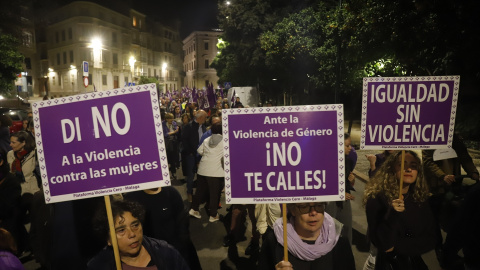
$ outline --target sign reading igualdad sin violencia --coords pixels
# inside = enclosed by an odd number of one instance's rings
[[[451,148],[454,128],[460,77],[456,76],[428,76],[426,77],[375,77],[363,79],[363,92],[361,138],[361,149],[434,149]]]
[[[291,203],[296,202],[329,201],[344,200],[345,190],[344,157],[343,105],[313,105],[311,106],[300,106],[230,109],[222,110],[224,147],[225,191],[227,203],[233,204]]]
[[[88,93],[32,103],[38,158],[41,171],[43,190],[46,202],[51,203],[106,195],[169,185],[170,183],[156,87],[154,83],[105,91]]]

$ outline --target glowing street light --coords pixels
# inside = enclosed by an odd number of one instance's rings
[[[131,70],[132,74],[134,71],[134,65],[136,62],[136,60],[134,56],[131,56],[129,59],[129,63]]]
[[[101,55],[102,51],[102,47],[103,45],[101,39],[97,37],[96,37],[92,39],[90,46],[87,47],[94,49],[93,50],[93,57],[94,67],[98,67],[101,68],[100,64],[102,56]]]
[[[167,82],[166,84],[167,78],[166,78],[167,76],[166,75],[167,63],[164,62],[162,65],[162,75],[164,78],[164,92],[166,92],[166,90]]]

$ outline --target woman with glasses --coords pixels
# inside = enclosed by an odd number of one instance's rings
[[[185,270],[189,269],[187,264],[178,251],[164,241],[151,238],[143,235],[143,231],[142,222],[145,216],[145,211],[139,203],[131,201],[113,201],[111,205],[114,224],[115,235],[116,235],[122,269],[144,269],[173,270],[178,269]],[[97,212],[94,221],[95,229],[99,234],[109,245],[98,253],[88,264],[87,269],[110,270],[116,269],[115,258],[109,231],[109,225],[106,212],[105,207],[101,207]]]
[[[293,269],[297,270],[308,269],[355,269],[355,264],[351,247],[347,239],[341,237],[342,224],[337,221],[325,212],[326,202],[313,202],[309,203],[288,204],[287,225],[288,262],[283,259],[283,224],[280,218],[275,222],[273,231],[267,231],[261,250],[259,261],[258,269],[278,269],[286,270]]]
[[[424,177],[420,159],[414,151],[405,151],[404,170],[401,172],[401,150],[390,155],[365,188],[364,201],[368,225],[368,238],[378,250],[375,269],[399,269],[406,270],[413,269],[419,270],[428,269],[420,255],[434,249],[434,227],[433,217],[427,201],[429,194],[427,185]],[[401,190],[399,182],[403,173],[403,186]],[[402,195],[399,200],[400,191]]]

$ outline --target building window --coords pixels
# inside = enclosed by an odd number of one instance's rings
[[[68,38],[70,41],[73,37],[73,35],[72,28],[69,28],[68,31]]]
[[[31,47],[32,45],[33,37],[32,39],[32,34],[30,32],[24,31],[22,35],[22,42],[23,46],[27,47]]]
[[[128,77],[124,77],[125,85],[127,85],[128,81]]]
[[[92,80],[93,77],[91,73],[89,73],[88,77],[89,81],[89,85],[92,85],[93,83],[93,78]]]
[[[158,70],[154,69],[154,77],[157,77],[157,72],[156,71]]]
[[[205,50],[209,50],[209,43],[207,42],[204,43]]]
[[[205,60],[205,68],[208,69],[209,67],[209,60],[207,60],[209,59]]]
[[[31,69],[31,59],[27,57],[24,62],[25,62],[26,69]]]
[[[103,85],[107,85],[107,75],[102,75],[102,83]]]
[[[55,39],[56,43],[59,43],[59,33],[57,32],[55,32]]]
[[[114,65],[118,65],[118,54],[117,53],[113,53],[113,63]]]
[[[112,32],[112,41],[113,43],[117,43],[117,33],[116,32]]]
[[[137,25],[137,23],[136,16],[133,16],[132,26],[133,25],[135,28]]]
[[[57,53],[57,65],[60,65],[60,55],[61,54]]]
[[[67,53],[65,52],[63,52],[63,64],[67,64]]]
[[[65,41],[66,37],[65,32],[65,30],[62,30],[62,34],[61,32],[62,37],[62,41]]]
[[[70,62],[71,63],[75,62],[74,61],[74,55],[72,49],[70,52],[69,50]]]

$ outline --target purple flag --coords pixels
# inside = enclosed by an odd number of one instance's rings
[[[235,96],[236,94],[235,89],[234,91],[231,98],[231,107],[233,108],[234,107],[236,103],[236,99]]]
[[[198,96],[197,97],[197,92],[195,88],[195,86],[192,91],[192,102],[197,102]]]
[[[209,108],[210,108],[214,107],[216,98],[215,92],[213,88],[213,83],[212,83],[208,86],[207,90],[207,94],[206,94],[208,101]]]

